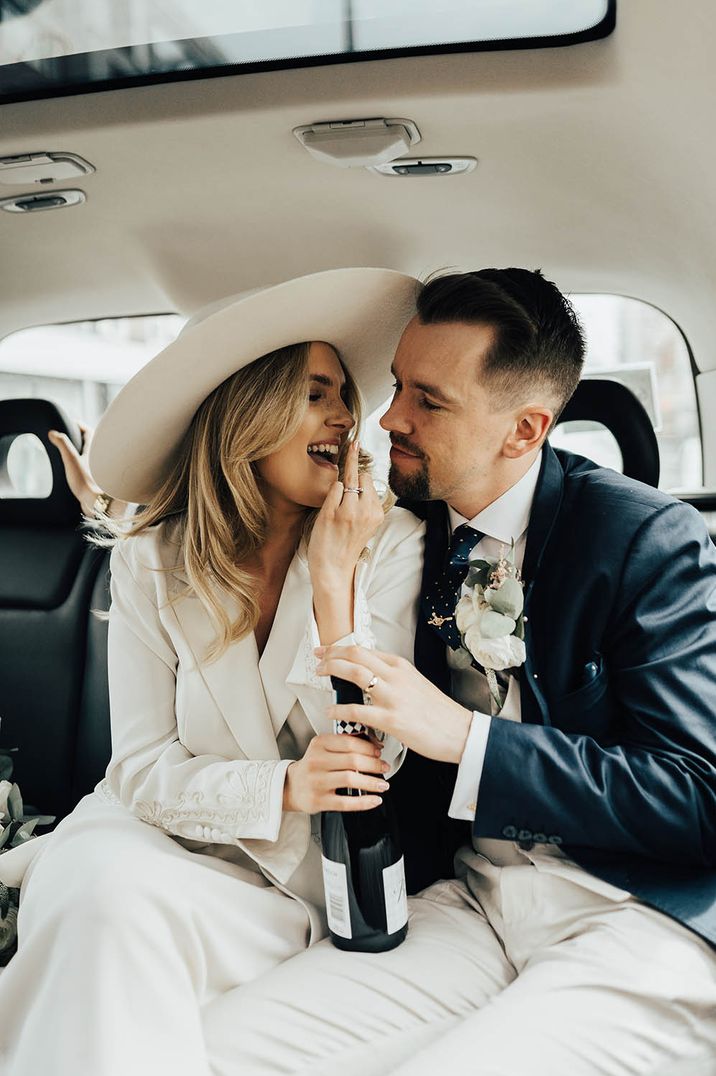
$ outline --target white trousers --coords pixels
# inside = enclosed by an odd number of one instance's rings
[[[539,872],[531,865],[498,868],[486,862],[478,878],[472,874],[473,895],[463,881],[440,882],[411,900],[410,932],[402,947],[381,955],[345,954],[324,941],[244,987],[212,1002],[203,1012],[205,1033],[213,1076],[306,1072],[316,1076],[377,1076],[388,1072],[407,1076],[627,1076],[714,1076],[716,1072],[716,952],[690,931],[633,899],[617,903],[563,878]]]
[[[163,832],[90,795],[60,825],[29,868],[20,897],[19,950],[0,976],[0,1073],[4,1076],[209,1076],[200,1010],[215,998],[246,983],[305,948],[309,934],[308,916],[302,906],[249,870],[205,854],[189,852]]]

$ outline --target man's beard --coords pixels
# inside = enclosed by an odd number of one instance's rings
[[[424,460],[420,470],[409,475],[401,474],[395,465],[391,465],[388,478],[389,486],[396,496],[415,501],[426,501],[434,499],[431,493],[428,468]]]

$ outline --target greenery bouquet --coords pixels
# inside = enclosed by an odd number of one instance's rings
[[[54,816],[40,816],[30,808],[26,811],[18,785],[12,781],[14,749],[0,749],[0,854],[31,839],[37,826],[45,826],[54,823]],[[7,886],[0,881],[0,966],[6,964],[15,952],[17,941],[17,920],[19,900],[19,889]]]

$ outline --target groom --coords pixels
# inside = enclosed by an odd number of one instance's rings
[[[454,852],[458,878],[435,885],[412,903],[411,932],[404,946],[379,958],[340,953],[323,942],[246,990],[238,1017],[246,1032],[238,1058],[270,1071],[433,1073],[439,1068],[496,1076],[550,1076],[678,1072],[682,1059],[716,1067],[716,779],[716,555],[698,513],[672,498],[566,452],[554,452],[545,438],[581,377],[583,337],[569,302],[540,273],[509,269],[442,276],[426,284],[394,358],[395,396],[381,423],[392,438],[390,486],[426,523],[426,560],[414,666],[398,658],[358,648],[325,649],[318,672],[348,678],[364,688],[373,678],[371,724],[405,741],[413,754],[392,784],[407,840],[406,857],[412,891],[451,874]],[[513,541],[524,590],[525,661],[497,674],[498,710],[483,668],[472,662],[454,618],[460,595],[468,595],[468,559],[497,560]],[[357,716],[344,706],[332,716]]]

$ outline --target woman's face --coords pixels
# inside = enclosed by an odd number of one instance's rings
[[[320,508],[331,486],[339,476],[337,462],[339,451],[355,421],[345,402],[345,376],[335,351],[330,345],[322,342],[315,342],[310,345],[308,366],[307,407],[302,424],[295,436],[279,450],[258,461],[257,468],[263,480],[265,495],[274,508],[294,506],[305,508]]]

